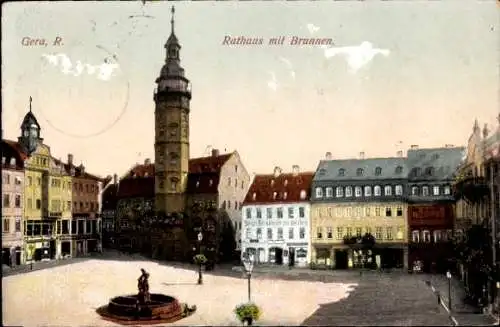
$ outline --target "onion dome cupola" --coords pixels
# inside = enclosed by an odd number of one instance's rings
[[[28,156],[35,152],[38,144],[41,139],[40,136],[40,132],[41,128],[37,120],[32,111],[32,99],[30,96],[29,111],[25,116],[21,125],[21,135],[19,138],[19,142]]]
[[[172,6],[171,33],[165,45],[166,55],[165,63],[161,70],[160,75],[156,80],[157,85],[157,90],[155,93],[155,100],[163,93],[176,93],[180,95],[184,95],[191,99],[191,86],[189,81],[185,76],[184,70],[181,66],[180,61],[180,52],[181,46],[174,30],[174,18],[175,10]]]

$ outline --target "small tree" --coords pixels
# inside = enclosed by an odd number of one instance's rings
[[[206,263],[207,262],[207,258],[202,254],[198,254],[193,257],[193,259],[194,263],[198,265],[202,265]]]

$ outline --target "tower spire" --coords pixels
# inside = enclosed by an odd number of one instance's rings
[[[32,112],[32,98],[30,95],[29,100],[29,112]]]
[[[175,8],[176,7],[172,6],[171,11],[171,34],[174,34],[174,22]]]

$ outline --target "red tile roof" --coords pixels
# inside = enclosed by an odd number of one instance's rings
[[[229,160],[233,153],[228,153],[230,154],[226,154],[215,156],[211,156],[189,159],[189,173],[193,173],[210,172],[220,173],[222,166]]]
[[[272,174],[262,175],[256,175],[244,201],[244,205],[259,204],[286,203],[309,201],[311,185],[314,174],[313,172],[303,172],[296,175],[289,173],[281,174],[276,177]],[[300,197],[302,191],[305,191],[305,199]]]
[[[154,163],[149,163],[151,164],[137,164],[126,174],[124,178],[135,177],[145,177],[154,176],[155,172],[155,168]]]
[[[4,143],[12,148],[17,153],[18,157],[18,159],[20,159],[23,161],[27,159],[28,157],[28,156],[24,151],[21,146],[17,141],[2,139],[2,143]]]
[[[218,191],[219,182],[220,178],[220,173],[206,172],[202,173],[189,173],[188,177],[187,190],[187,194],[216,194]]]

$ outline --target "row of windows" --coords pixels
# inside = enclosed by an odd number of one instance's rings
[[[2,229],[3,233],[9,233],[12,231],[11,222],[14,219],[7,217],[2,219]],[[15,217],[14,224],[14,232],[21,232],[21,218],[19,217]]]
[[[15,166],[17,162],[16,158],[11,157],[9,160],[9,164],[12,166]],[[2,157],[2,165],[5,165],[7,163],[7,159],[6,157]]]
[[[277,196],[280,195],[280,198],[284,200],[286,200],[288,196],[288,192],[283,192],[279,194],[277,193],[279,192],[273,192],[273,200],[275,200],[279,197]],[[306,190],[301,190],[300,193],[300,200],[305,200],[307,196],[307,194]],[[256,199],[257,194],[254,192],[252,195],[252,200],[255,201]]]
[[[3,172],[2,175],[2,181],[4,185],[10,185],[11,181],[10,174],[6,172]],[[14,184],[17,185],[21,185],[22,183],[22,178],[19,176],[15,176],[15,177],[13,180]]]
[[[386,207],[338,207],[334,208],[330,207],[317,208],[316,213],[318,217],[340,217],[338,218],[347,217],[372,217],[370,216],[379,217],[383,216],[386,217],[403,217],[403,208],[399,206],[397,207],[392,207],[388,206]]]
[[[424,186],[420,187],[416,186],[412,186],[411,189],[411,195],[414,196],[429,196],[431,195],[430,191],[431,187],[429,186]],[[451,195],[451,187],[447,185],[445,186],[434,185],[433,187],[432,185],[432,195],[436,196],[443,195]]]
[[[295,239],[297,235],[299,239],[305,239],[306,235],[306,231],[305,227],[300,227],[298,230],[298,234],[296,234],[296,229],[291,226],[288,230],[288,239]],[[275,236],[277,240],[284,240],[283,228],[280,227],[276,229],[277,233],[274,235],[274,228],[267,228],[267,236],[266,240],[273,240]],[[263,232],[262,228],[257,228],[254,233],[250,228],[246,228],[246,240],[252,239],[256,239],[261,240],[263,239]]]
[[[54,234],[91,234],[95,232],[100,232],[100,224],[95,220],[83,220],[59,220],[56,224],[50,223],[44,223],[37,221],[25,221],[25,228],[24,232],[25,236],[48,236]]]
[[[89,211],[93,212],[98,210],[98,202],[77,202],[73,202],[73,207],[75,211]],[[66,211],[72,211],[72,202],[68,201],[64,202],[59,200],[52,200],[51,203],[50,210],[55,212]],[[27,209],[33,209],[33,198],[27,198]],[[36,199],[35,204],[35,209],[40,210],[42,206],[41,199]]]
[[[284,210],[281,206],[277,208],[265,208],[266,218],[270,219],[274,217],[279,218],[284,218]],[[288,207],[287,214],[288,218],[296,218],[296,211],[294,207]],[[255,208],[255,218],[263,218],[263,208]],[[298,218],[305,218],[305,207],[298,207]],[[252,218],[254,210],[251,208],[246,208],[246,218]]]
[[[227,185],[230,186],[232,185],[232,181],[231,177],[228,177],[227,181]],[[238,180],[236,177],[234,180],[234,187],[237,188],[238,188]],[[240,185],[241,189],[244,189],[244,181],[241,181]],[[237,173],[237,166],[235,166],[235,169]]]
[[[12,194],[6,193],[4,194],[3,195],[3,207],[6,208],[10,208],[12,207],[17,208],[21,208],[22,198],[20,194],[16,194],[12,197],[14,197],[14,203],[11,202]],[[12,205],[13,203],[13,207]]]
[[[335,188],[335,197],[339,198],[346,197],[371,197],[372,195],[376,197],[382,196],[382,186],[377,185],[372,188],[371,186],[357,186],[353,187],[351,186],[341,187],[339,186]],[[384,196],[403,196],[403,185],[397,185],[393,188],[390,184],[383,187],[384,192]],[[332,187],[326,187],[325,189],[321,187],[316,187],[315,192],[315,198],[333,198],[334,195]],[[443,187],[439,185],[434,185],[432,188],[432,195],[436,196],[441,195],[451,195],[451,187],[447,185]],[[426,196],[430,196],[430,186],[422,186],[421,188],[417,186],[411,186],[411,194],[415,196],[419,195]]]
[[[364,191],[364,197],[372,197],[372,186],[359,186],[351,187],[353,186],[339,187],[341,186],[335,188],[335,195],[337,198],[348,197],[363,197],[363,189]],[[384,187],[384,195],[387,196],[393,196],[391,195],[402,196],[403,194],[403,185],[396,185],[394,188],[394,195],[393,192],[393,188],[390,184]],[[315,192],[316,198],[323,198],[324,195],[327,198],[333,198],[333,187],[326,187],[325,193],[323,187],[316,187]],[[382,187],[378,185],[373,187],[373,196],[382,196]]]
[[[383,228],[384,227],[375,227],[375,233],[373,234],[373,231],[371,227],[364,227],[366,228],[358,227],[354,228],[350,227],[337,227],[335,237],[338,240],[342,240],[346,237],[351,237],[355,236],[360,237],[367,233],[372,234],[376,240],[393,240],[394,238],[398,240],[403,240],[404,236],[403,227],[399,227],[395,228],[391,226]],[[333,239],[334,235],[333,236],[334,231],[332,227],[317,227],[316,234],[316,239]]]
[[[431,232],[432,231],[426,230],[413,230],[411,234],[412,236],[412,242],[417,243],[422,242],[426,243],[430,243],[432,241],[437,243],[438,242],[443,242],[447,241],[452,240],[452,230],[435,230]]]
[[[224,209],[232,209],[232,202],[228,200],[229,201],[223,201],[221,208]],[[234,201],[234,205],[233,208],[234,210],[238,210],[242,206],[242,202],[240,202]]]
[[[356,171],[356,176],[360,177],[360,176],[364,176],[365,172],[363,168],[357,168]],[[380,176],[382,173],[382,168],[377,166],[374,170],[375,177],[376,176]],[[342,177],[346,175],[346,169],[342,168],[341,167],[338,171],[338,176]],[[394,171],[395,171],[395,174],[402,174],[403,170],[403,166],[397,166]],[[319,174],[323,176],[326,172],[326,170],[324,169],[320,169]]]

